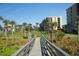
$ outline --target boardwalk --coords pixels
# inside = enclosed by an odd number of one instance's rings
[[[42,55],[41,52],[40,40],[39,36],[38,39],[37,37],[34,43],[34,45],[29,55],[30,56],[41,56]]]
[[[54,56],[52,55],[59,56],[70,56],[70,55],[61,49],[57,47],[54,43],[52,43],[43,37],[39,38],[41,37],[37,37],[36,39],[33,39],[20,49],[15,53],[11,56],[27,56],[25,55],[34,56]],[[40,40],[41,40],[41,41],[40,42]],[[40,45],[40,43],[41,43],[41,44]]]

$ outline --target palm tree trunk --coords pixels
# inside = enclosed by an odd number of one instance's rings
[[[51,37],[52,43],[53,41],[53,36],[54,38],[53,34],[53,30],[52,29]]]
[[[5,33],[6,43],[6,47],[7,45],[7,40],[8,42],[7,34],[7,30],[5,28]]]
[[[53,42],[53,31],[50,31],[50,34],[51,42]]]
[[[14,43],[15,45],[15,42],[13,30],[12,31],[12,39],[11,39]]]
[[[28,41],[30,41],[30,28],[29,26],[28,35]]]
[[[52,31],[50,35],[51,37],[51,43],[52,41]]]

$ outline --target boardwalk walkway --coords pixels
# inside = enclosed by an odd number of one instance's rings
[[[41,52],[40,40],[39,36],[38,39],[37,37],[34,43],[34,45],[29,55],[30,56],[41,56],[42,55]]]

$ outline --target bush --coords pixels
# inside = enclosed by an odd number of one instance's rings
[[[73,37],[65,36],[61,39],[64,39],[60,41],[57,41],[57,46],[61,48],[65,51],[71,55],[78,55],[79,51],[77,50],[79,49],[78,46],[79,45],[77,41],[77,37]]]
[[[55,39],[60,40],[62,39],[65,34],[65,33],[61,31],[57,31],[56,33],[55,31]]]
[[[6,48],[0,51],[0,55],[5,56],[9,56],[15,52],[16,51],[18,51],[16,50],[20,48],[17,46],[6,46],[8,47],[4,47]]]
[[[23,39],[27,39],[29,37],[27,36],[23,36]]]

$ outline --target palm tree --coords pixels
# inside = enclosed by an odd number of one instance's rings
[[[8,28],[9,20],[5,20],[3,21],[4,25],[4,30],[6,41],[6,47],[7,45],[8,37],[7,36],[7,32]]]
[[[36,27],[37,29],[35,30],[38,30],[38,27],[39,23],[36,23]]]
[[[36,26],[33,26],[33,31],[35,34],[36,30]],[[36,37],[36,35],[33,36]]]
[[[27,23],[24,22],[22,25],[22,32],[25,37],[26,37],[26,31]]]
[[[49,31],[51,34],[51,42],[53,42],[53,36],[54,38],[53,32],[54,34],[53,30],[54,32],[54,27],[58,26],[57,25],[57,22],[46,22],[48,23]]]
[[[36,23],[37,28],[38,26],[38,24],[40,23]]]
[[[0,21],[4,20],[4,19],[1,15],[0,17]]]
[[[0,18],[0,22],[4,20],[4,19],[1,15]],[[1,22],[0,24],[0,25],[2,29]],[[3,49],[4,51],[4,46]]]
[[[15,21],[10,21],[10,23],[12,26],[13,29],[16,23]]]
[[[29,29],[31,32],[32,28],[32,24],[28,24]]]
[[[36,26],[33,26],[34,31],[36,28]]]
[[[3,21],[4,19],[1,15],[0,17],[0,21]],[[0,25],[1,25],[1,24],[0,23]]]
[[[16,22],[12,20],[13,21],[10,21],[11,26],[11,30],[12,38],[11,38],[14,43],[15,43],[15,38],[14,40],[15,36],[14,38],[15,26]]]
[[[16,23],[14,22],[16,21],[10,21],[11,26],[12,38],[14,34],[14,28]]]
[[[31,39],[31,34],[32,24],[28,24],[28,40]]]
[[[23,25],[23,32],[24,32],[27,25],[28,24],[24,22],[22,25]]]
[[[24,22],[23,25],[26,26],[28,24]]]

